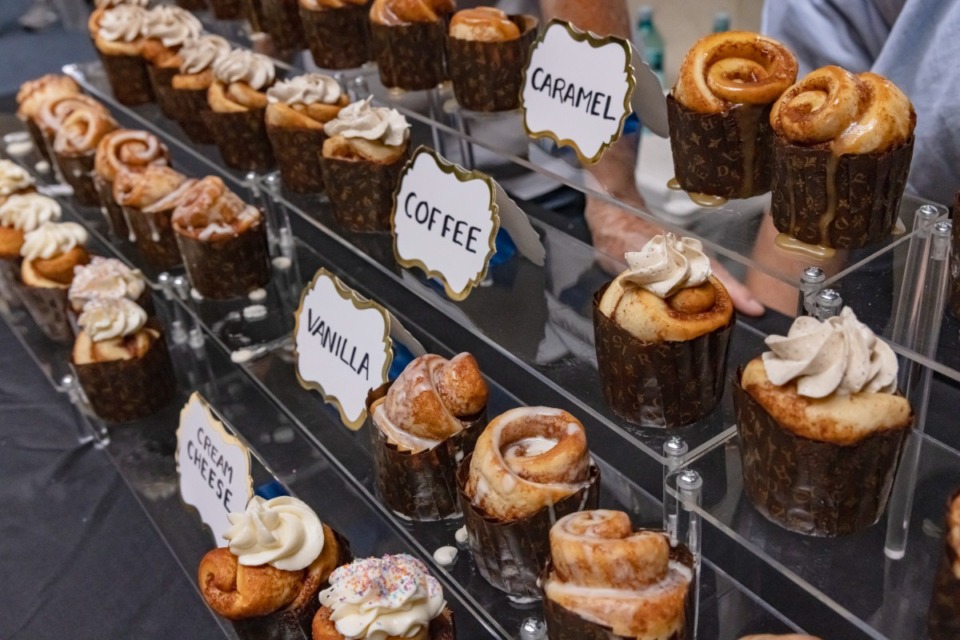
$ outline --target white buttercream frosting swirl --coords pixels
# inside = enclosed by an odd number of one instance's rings
[[[648,291],[663,299],[670,297],[681,289],[696,287],[706,282],[712,274],[709,258],[703,253],[702,244],[699,240],[667,233],[654,236],[639,252],[628,252],[624,255],[629,268],[621,276],[622,281],[630,283]]]
[[[110,42],[132,42],[142,36],[147,19],[148,11],[140,6],[121,4],[106,10],[100,20],[98,37]]]
[[[203,35],[184,44],[179,53],[182,60],[179,71],[184,74],[198,74],[212,67],[216,62],[230,53],[232,49],[231,45],[225,38],[215,35]]]
[[[872,330],[857,319],[855,314],[848,306],[837,316],[823,321],[807,316],[797,317],[786,336],[770,335],[765,342],[772,351],[763,353],[762,358],[767,376],[774,385],[783,385],[796,380],[798,395],[814,398],[823,398],[832,394],[847,395],[863,392],[870,393],[895,393],[897,386],[898,362],[892,349],[875,335]]]
[[[8,196],[33,185],[34,181],[28,172],[19,165],[9,160],[4,159],[0,159],[0,197]]]
[[[51,198],[37,193],[29,193],[25,194],[15,194],[6,199],[0,207],[0,225],[17,229],[26,233],[33,231],[45,223],[58,221],[62,213],[59,203]]]
[[[267,91],[268,102],[273,103],[299,104],[310,105],[315,103],[334,104],[339,101],[342,92],[339,83],[333,78],[327,75],[310,73],[278,82]]]
[[[147,320],[147,315],[143,308],[134,302],[125,298],[91,300],[83,306],[83,310],[78,319],[78,324],[94,343],[133,335],[143,328]]]
[[[21,248],[21,256],[27,260],[42,259],[48,259],[67,252],[78,246],[82,246],[86,244],[88,237],[86,230],[78,224],[70,222],[44,222],[35,229],[25,234],[23,246]]]
[[[199,37],[203,29],[201,22],[191,13],[177,6],[162,5],[151,9],[147,14],[143,29],[144,36],[159,39],[165,47],[177,47]]]
[[[412,637],[428,626],[431,620],[440,615],[446,605],[440,583],[431,576],[422,562],[405,554],[358,560],[337,569],[329,576],[330,587],[319,594],[320,602],[332,612],[330,617],[339,633],[349,639],[384,640],[389,637]]]
[[[329,136],[339,135],[349,138],[360,138],[373,141],[379,141],[388,146],[400,146],[405,142],[409,125],[406,119],[395,109],[371,106],[371,97],[361,101],[355,102],[342,109],[334,119],[325,124],[325,129]]]
[[[89,264],[76,267],[74,277],[68,291],[68,297],[74,308],[82,308],[86,303],[96,299],[117,299],[124,298],[134,301],[138,300],[145,290],[145,281],[141,272],[130,268],[118,259],[94,256]]]
[[[261,90],[271,85],[275,78],[275,66],[269,57],[246,50],[236,49],[216,61],[213,66],[214,77],[221,82],[227,84],[238,82],[243,82],[256,90]]]
[[[312,509],[299,499],[283,496],[267,500],[254,495],[244,512],[228,514],[231,526],[223,536],[229,543],[229,549],[238,559],[239,564],[246,566],[256,566],[268,564],[280,570],[297,571],[306,568],[320,556],[324,545],[323,525]]]

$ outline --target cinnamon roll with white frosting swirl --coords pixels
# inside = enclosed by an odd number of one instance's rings
[[[88,110],[96,112],[102,115],[109,115],[109,110],[98,101],[84,94],[69,94],[49,99],[42,103],[36,117],[36,122],[47,139],[51,142],[67,117],[78,110]]]
[[[56,132],[53,144],[54,155],[63,178],[73,188],[75,196],[82,205],[95,206],[100,202],[93,177],[96,149],[103,138],[119,126],[105,110],[86,108],[79,108],[67,116],[62,122]]]

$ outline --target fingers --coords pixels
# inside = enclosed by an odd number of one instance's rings
[[[746,286],[735,278],[720,264],[716,260],[712,260],[712,266],[714,274],[725,286],[734,304],[735,309],[742,314],[751,317],[757,317],[763,315],[765,308]]]

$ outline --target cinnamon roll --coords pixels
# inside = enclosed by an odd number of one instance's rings
[[[106,110],[79,108],[63,119],[57,130],[53,144],[54,155],[62,176],[73,189],[75,196],[82,205],[95,206],[100,202],[93,176],[96,150],[101,140],[109,133],[119,127]]]
[[[479,7],[461,10],[454,14],[450,22],[449,31],[450,36],[457,39],[487,42],[499,42],[513,40],[520,37],[520,29],[503,11],[490,7]]]
[[[306,40],[316,65],[323,69],[347,69],[361,66],[370,59],[370,44],[368,8],[370,0],[299,0],[299,10]]]
[[[169,167],[162,165],[150,165],[139,171],[133,171],[121,169],[113,184],[113,192],[115,201],[122,206],[137,209],[142,209],[150,206],[178,189],[188,179],[184,175]]]
[[[47,141],[43,135],[36,121],[41,105],[48,100],[65,95],[76,95],[81,93],[80,87],[71,77],[57,74],[49,74],[37,79],[26,82],[20,86],[16,98],[17,106],[17,117],[25,123],[32,138],[36,149],[46,161],[53,161],[47,146]]]
[[[775,104],[770,115],[770,123],[775,133],[776,162],[774,166],[772,216],[778,230],[801,243],[830,248],[856,248],[889,236],[895,224],[912,154],[916,114],[908,98],[889,80],[871,72],[855,75],[837,66],[827,66],[814,71],[788,89]]]
[[[446,24],[456,7],[454,0],[374,0],[369,13],[373,49],[379,70],[381,82],[387,87],[408,90],[422,90],[434,87],[446,79],[445,54]]]
[[[685,612],[694,575],[692,555],[681,546],[672,547],[665,534],[657,531],[634,531],[626,513],[616,511],[596,510],[571,514],[559,520],[550,530],[551,566],[543,580],[544,605],[549,639],[556,640],[589,636],[584,630],[606,629],[616,636],[640,640],[680,639],[690,637]]]
[[[177,194],[182,194],[190,181],[182,174],[166,166],[154,165],[139,171],[121,171],[113,185],[114,200],[121,206],[131,239],[148,263],[159,269],[174,267],[181,262],[171,219],[173,211],[173,204],[164,206],[162,202]]]
[[[169,165],[169,150],[156,136],[145,131],[125,129],[120,129],[112,132],[103,137],[97,148],[94,164],[94,183],[112,231],[119,237],[127,237],[129,233],[122,209],[113,197],[113,183],[121,171],[140,171],[151,165]]]
[[[400,25],[418,22],[434,22],[442,19],[456,10],[456,4],[454,0],[374,0],[370,10],[370,18],[372,22],[384,25]]]
[[[770,107],[796,79],[798,66],[794,55],[776,40],[752,32],[734,31],[710,35],[698,41],[684,58],[676,84],[668,98],[668,112],[676,178],[681,187],[688,191],[726,198],[744,198],[766,192],[770,187],[770,159],[772,140],[768,119]]]

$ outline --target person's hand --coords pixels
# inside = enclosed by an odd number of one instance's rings
[[[623,269],[622,257],[626,252],[639,250],[649,239],[663,231],[657,225],[637,216],[618,206],[588,195],[585,210],[585,217],[593,239],[593,244],[598,253],[598,261],[603,269],[614,275],[620,273]],[[748,316],[760,316],[765,312],[764,307],[753,295],[747,287],[731,275],[717,260],[713,258],[712,263],[713,274],[725,285],[737,311]],[[642,198],[638,192],[634,197],[623,199],[630,204],[638,207],[644,205]]]

